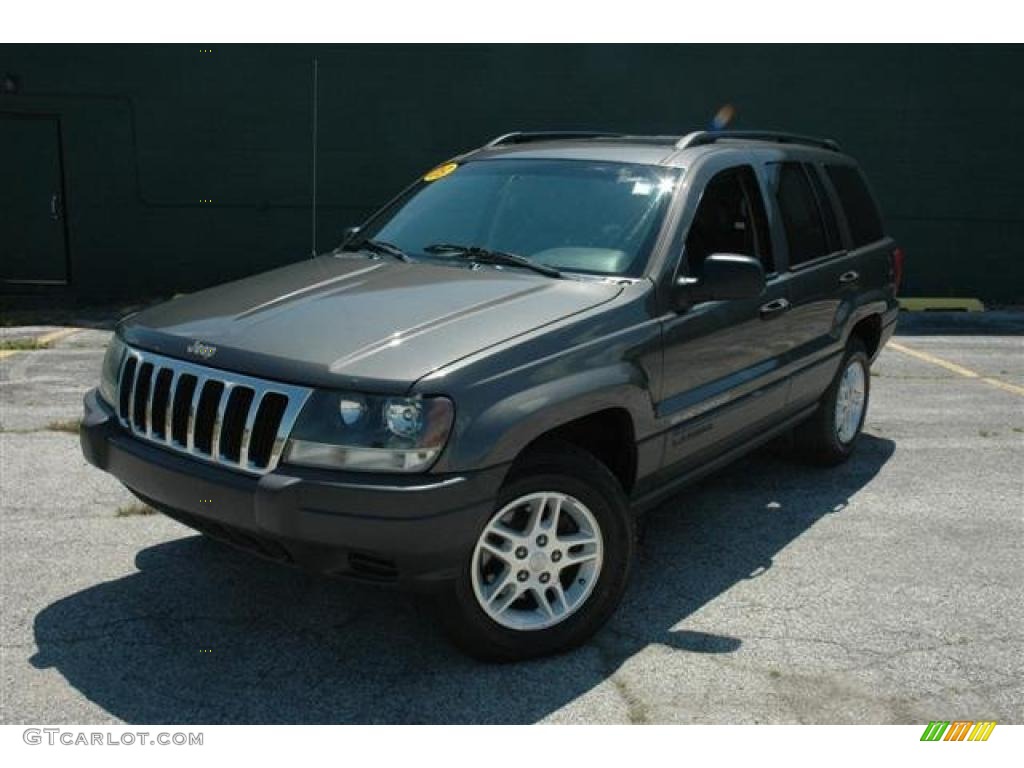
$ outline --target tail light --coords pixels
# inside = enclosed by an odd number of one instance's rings
[[[894,285],[894,290],[898,292],[901,285],[904,269],[904,251],[900,248],[896,248],[892,251],[891,258],[891,269]]]

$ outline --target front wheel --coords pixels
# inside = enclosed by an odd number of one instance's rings
[[[476,544],[442,608],[444,624],[453,641],[471,655],[487,660],[511,661],[555,653],[577,646],[595,633],[613,613],[625,588],[635,547],[633,521],[623,489],[606,467],[593,456],[569,444],[557,444],[529,455],[514,468],[500,494],[495,510],[479,531]]]
[[[856,337],[849,341],[841,364],[835,378],[823,397],[815,414],[795,430],[795,440],[798,450],[812,462],[825,465],[835,465],[847,460],[852,453],[859,437],[866,417],[870,391],[870,361],[863,343]]]

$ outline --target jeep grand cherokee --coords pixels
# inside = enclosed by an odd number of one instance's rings
[[[267,557],[328,573],[431,590],[455,642],[480,658],[515,659],[556,652],[584,642],[610,617],[623,593],[634,557],[636,516],[694,479],[790,429],[803,453],[822,463],[840,463],[854,450],[868,407],[870,364],[894,329],[902,259],[855,162],[830,141],[774,132],[696,132],[680,138],[571,133],[508,134],[433,169],[381,209],[329,254],[156,305],[121,322],[106,353],[100,386],[86,396],[82,445],[87,460],[117,477],[145,502],[199,531]]]

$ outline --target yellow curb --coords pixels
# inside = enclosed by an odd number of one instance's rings
[[[1011,393],[1024,396],[1024,388],[998,379],[984,376],[972,370],[922,351],[910,348],[895,342],[889,342],[888,346],[893,349],[904,354],[941,367],[966,378],[976,379]]]
[[[4,359],[15,354],[21,350],[0,350],[0,359]]]
[[[975,298],[921,297],[899,298],[900,308],[907,311],[956,311],[977,312],[984,311],[984,306],[982,302]]]

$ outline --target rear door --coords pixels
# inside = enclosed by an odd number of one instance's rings
[[[6,284],[65,284],[68,278],[63,210],[63,182],[58,118],[50,116],[0,115],[0,166],[3,170],[0,186],[0,279]]]
[[[794,365],[789,405],[794,408],[813,402],[825,391],[836,369],[841,351],[841,335],[844,319],[848,317],[857,293],[860,276],[854,267],[856,260],[845,248],[846,239],[832,198],[817,167],[810,163],[787,161],[767,165],[773,202],[777,210],[787,253],[787,268],[791,308],[786,319],[786,332],[794,347],[790,357]]]

